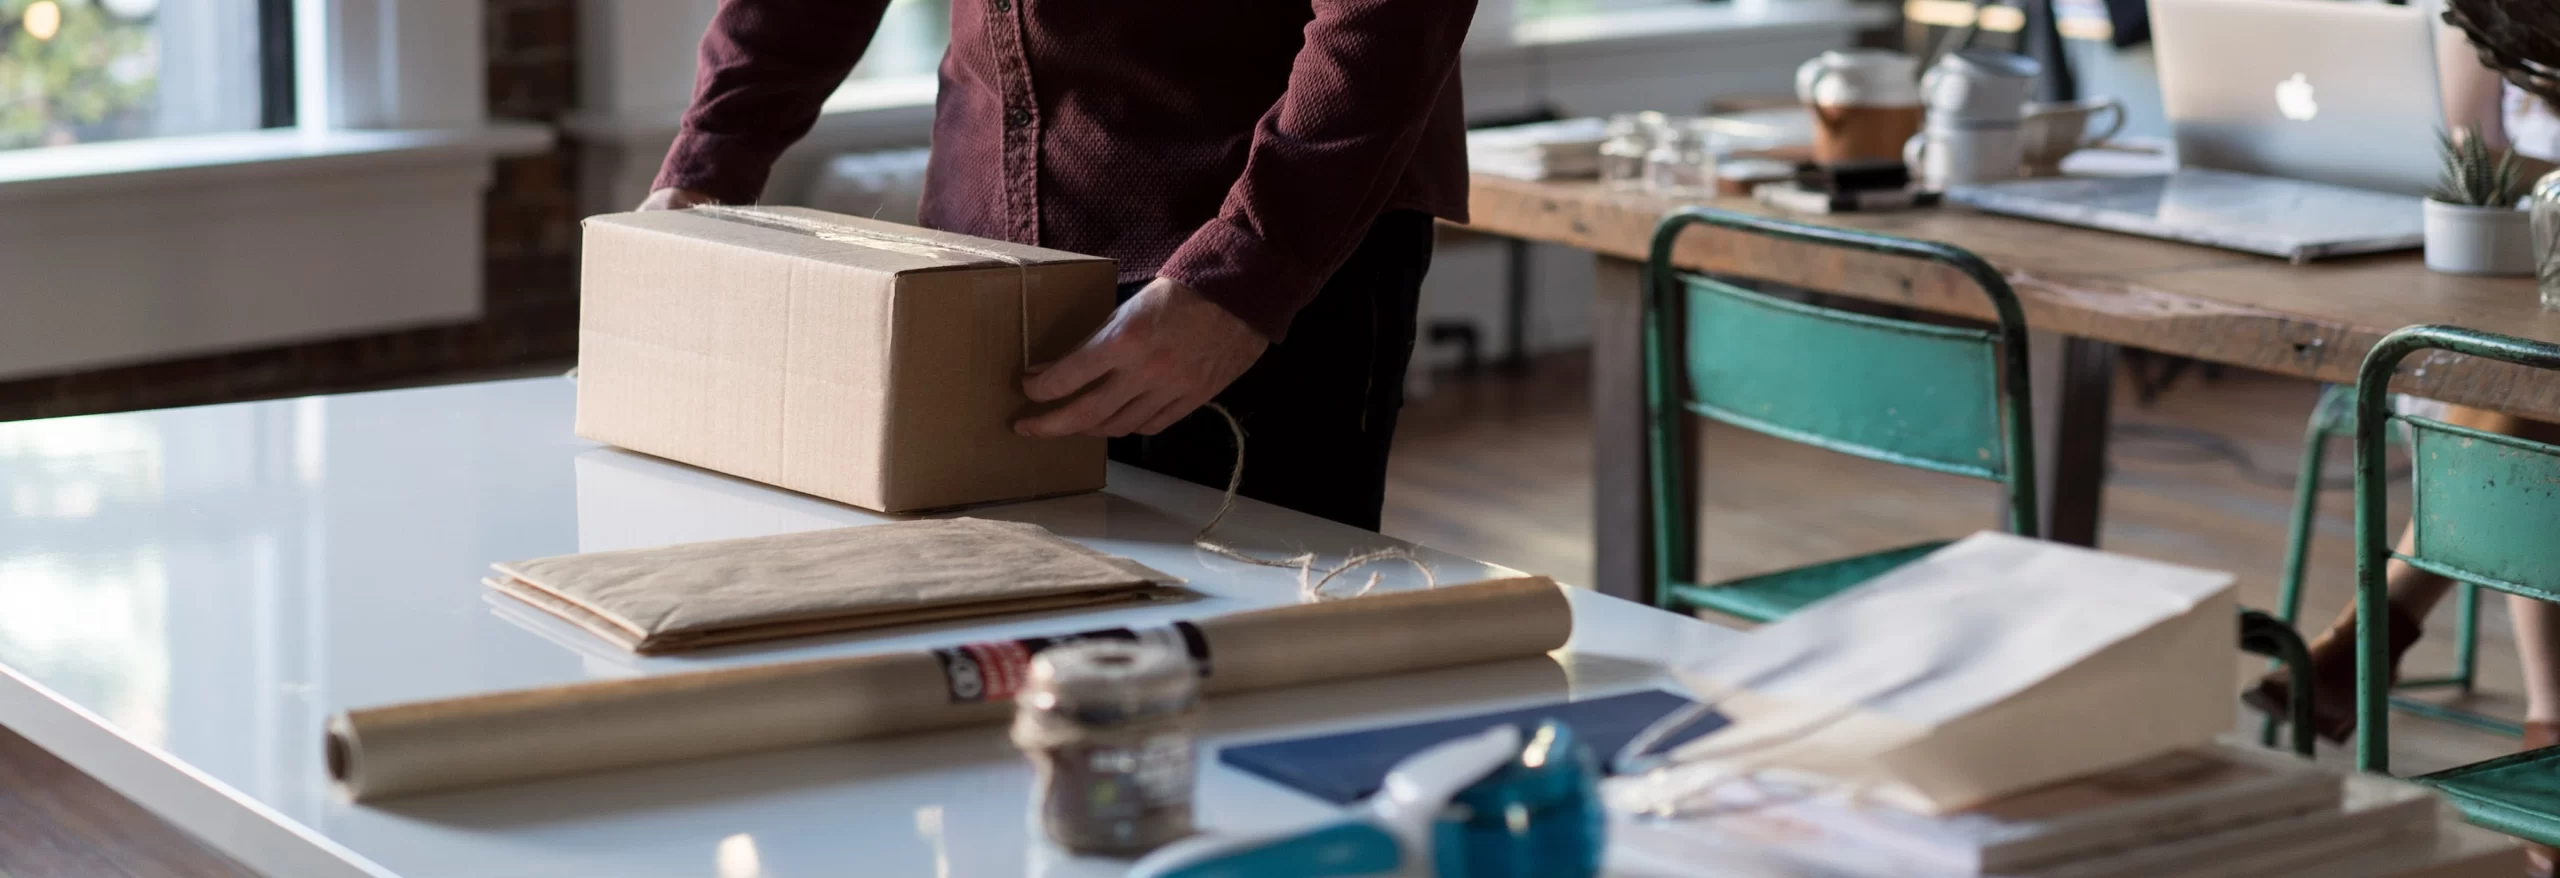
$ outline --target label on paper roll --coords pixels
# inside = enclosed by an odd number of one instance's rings
[[[1011,700],[1028,680],[1030,660],[1041,651],[1061,644],[1094,640],[1132,641],[1160,646],[1188,657],[1202,678],[1210,674],[1211,665],[1207,642],[1195,625],[1186,621],[1164,626],[1137,629],[1111,628],[1054,637],[1039,637],[969,644],[932,651],[942,667],[951,704]]]

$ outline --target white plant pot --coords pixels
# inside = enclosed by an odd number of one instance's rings
[[[2424,202],[2424,257],[2427,267],[2437,272],[2478,275],[2529,276],[2536,273],[2529,211],[2511,208],[2462,206],[2429,199]]]

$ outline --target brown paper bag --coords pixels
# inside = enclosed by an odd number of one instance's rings
[[[1139,600],[1166,595],[1173,577],[1057,537],[1037,525],[961,518],[901,522],[643,549],[569,555],[498,564],[487,584],[635,652],[648,654],[801,635]]]

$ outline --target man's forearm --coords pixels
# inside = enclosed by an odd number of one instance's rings
[[[1474,0],[1319,0],[1284,95],[1256,128],[1245,170],[1229,192],[1218,216],[1192,235],[1166,262],[1162,275],[1188,285],[1275,340],[1382,212],[1435,109],[1455,110],[1454,79],[1458,50],[1474,11]]]
[[[723,0],[699,48],[696,89],[679,131],[652,188],[683,188],[729,203],[751,203],[758,200],[775,158],[811,128],[824,101],[842,82],[876,31],[889,0]]]

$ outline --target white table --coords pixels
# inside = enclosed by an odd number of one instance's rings
[[[561,623],[492,596],[477,580],[491,561],[868,523],[885,517],[573,439],[571,383],[542,379],[0,425],[0,722],[258,870],[277,876],[1108,875],[1117,863],[1065,861],[1027,842],[1028,768],[997,729],[980,729],[354,805],[330,797],[318,743],[324,717],[340,708],[720,665],[881,651],[1211,615],[1296,600],[1294,574],[1199,554],[1187,542],[1218,502],[1218,493],[1130,468],[1114,468],[1109,492],[978,510],[974,515],[1027,521],[1190,580],[1205,601],[797,641],[707,658],[633,658]],[[1655,681],[1655,661],[1731,636],[1721,628],[1577,590],[1575,641],[1560,657],[1218,700],[1209,710],[1212,743],[1248,740],[1637,688]],[[1325,814],[1319,803],[1204,759],[1200,818],[1211,827],[1271,826]],[[1345,552],[1393,544],[1376,535],[1246,501],[1220,533],[1246,550]],[[1439,552],[1427,555],[1443,582],[1468,581],[1512,572]],[[1379,567],[1394,588],[1417,584],[1413,571]]]
[[[1066,858],[1031,840],[1027,765],[993,727],[351,805],[330,796],[318,744],[324,717],[346,707],[731,664],[884,651],[1197,617],[1295,601],[1294,575],[1194,552],[1188,538],[1219,502],[1216,492],[1130,468],[1114,468],[1108,492],[979,510],[977,515],[1029,522],[1191,580],[1203,601],[813,639],[701,658],[635,658],[486,591],[477,580],[491,561],[868,523],[885,517],[571,439],[572,384],[542,379],[0,425],[0,722],[254,868],[279,878],[350,876],[1074,876],[1119,874],[1118,862]],[[1574,638],[1550,658],[1219,699],[1209,707],[1207,740],[1215,745],[1663,686],[1661,667],[1731,641],[1729,630],[1576,589]],[[1200,820],[1218,830],[1277,827],[1327,815],[1320,803],[1203,758]],[[1394,541],[1247,500],[1220,533],[1246,550],[1343,554]],[[2401,851],[2411,866],[2485,862],[2498,854],[2477,830],[2456,831],[2433,850]],[[1491,564],[1425,551],[1445,583],[1511,574]],[[1412,571],[1381,567],[1391,588],[1419,584]],[[2427,875],[2512,874],[2503,867]]]

